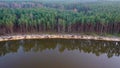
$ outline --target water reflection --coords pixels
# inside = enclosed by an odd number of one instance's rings
[[[33,51],[31,52],[36,52],[40,51],[41,52],[47,49],[50,50],[52,49],[53,50],[57,48],[58,48],[59,52],[61,53],[65,51],[66,50],[70,51],[75,50],[79,50],[80,52],[89,53],[96,54],[94,55],[99,56],[103,54],[107,54],[107,57],[110,58],[114,56],[119,56],[120,54],[120,42],[108,42],[102,41],[86,40],[72,40],[56,39],[44,39],[42,40],[26,40],[12,41],[4,42],[0,42],[0,56],[5,56],[5,55],[10,53],[14,53],[19,52],[17,51],[21,48],[19,47],[22,47],[24,52],[28,52]]]

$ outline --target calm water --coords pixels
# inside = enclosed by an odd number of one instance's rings
[[[46,39],[42,40],[22,40],[16,41],[0,42],[0,68],[120,68],[120,42],[108,42],[102,41],[84,40],[72,40],[54,39]]]

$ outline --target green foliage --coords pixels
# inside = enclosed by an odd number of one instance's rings
[[[88,29],[90,28],[92,32],[93,29],[100,30],[98,31],[103,32],[103,28],[104,30],[105,28],[104,26],[109,24],[111,23],[115,23],[110,26],[112,26],[111,28],[108,26],[110,30],[107,31],[118,29],[116,32],[118,33],[120,32],[119,28],[120,27],[116,25],[117,27],[116,29],[114,24],[119,23],[120,23],[120,6],[119,4],[115,2],[116,3],[107,3],[99,2],[97,3],[86,3],[78,4],[80,3],[73,4],[75,3],[70,3],[64,4],[66,3],[60,4],[62,3],[58,4],[59,3],[52,5],[54,4],[46,4],[48,3],[43,4],[43,7],[39,8],[38,7],[34,8],[28,8],[22,7],[24,8],[14,8],[12,7],[8,8],[2,7],[4,8],[0,8],[0,26],[3,25],[7,26],[8,27],[13,28],[15,26],[20,26],[25,27],[26,31],[27,30],[32,27],[33,29],[33,27],[37,29],[39,28],[40,29],[44,28],[45,30],[54,28],[55,29],[59,29],[59,31],[61,26],[65,32],[66,28],[68,31],[72,31],[72,25],[76,26],[77,27],[73,29],[81,30],[82,28],[81,28],[82,26],[77,25],[78,23],[81,24],[88,24],[87,26],[83,25],[84,26],[85,26],[84,28]],[[95,24],[99,25],[95,27],[94,26]],[[100,25],[103,26],[99,28]],[[94,24],[93,26],[90,24]],[[28,7],[30,7],[29,4]],[[80,27],[81,29],[79,29]],[[67,28],[68,27],[70,28]],[[100,29],[101,28],[101,31]]]

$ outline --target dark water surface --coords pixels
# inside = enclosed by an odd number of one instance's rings
[[[41,40],[24,40],[14,41],[0,42],[0,68],[120,68],[120,42],[108,42],[102,41],[84,40],[73,40],[55,39],[45,39]]]

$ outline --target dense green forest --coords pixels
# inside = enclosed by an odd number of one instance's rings
[[[5,1],[1,2],[0,3],[0,34],[18,33],[24,33],[43,32],[49,32],[68,33],[84,33],[89,34],[87,33],[104,34],[119,34],[120,32],[120,6],[119,4],[120,2],[93,2],[81,3],[77,2],[73,3],[59,3],[55,2],[57,3],[35,2],[34,1],[30,2],[27,1],[23,2],[12,1],[8,2]]]

